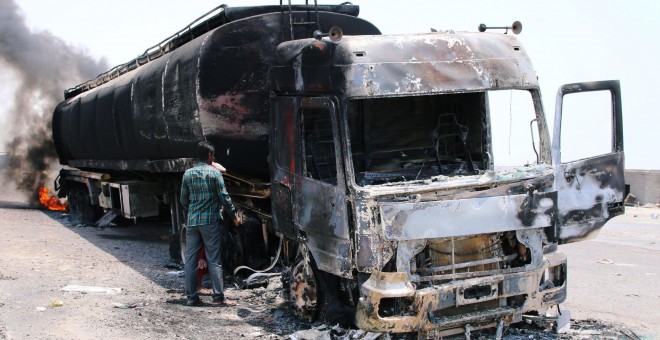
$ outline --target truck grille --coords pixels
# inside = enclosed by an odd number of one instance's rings
[[[418,275],[420,283],[441,284],[453,280],[490,275],[498,273],[508,273],[522,270],[521,266],[526,262],[527,248],[517,242],[514,233],[495,233],[454,238],[439,239],[429,243],[425,249],[417,255],[413,265],[413,272]]]

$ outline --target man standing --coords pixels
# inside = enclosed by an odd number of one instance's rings
[[[203,245],[205,250],[208,262],[209,274],[212,282],[213,292],[211,304],[218,305],[235,305],[235,302],[227,300],[223,292],[223,281],[221,261],[221,233],[222,223],[221,206],[238,226],[241,222],[236,215],[236,211],[227,192],[221,172],[213,164],[215,148],[207,141],[201,141],[197,147],[200,163],[194,167],[185,171],[182,180],[180,201],[184,208],[188,209],[186,235],[185,277],[187,300],[186,305],[191,306],[201,305],[198,288],[197,277],[198,254]]]

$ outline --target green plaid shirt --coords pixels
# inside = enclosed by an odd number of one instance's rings
[[[222,219],[221,210],[221,206],[225,208],[231,218],[235,218],[235,210],[225,186],[221,172],[217,169],[205,163],[200,162],[198,165],[185,171],[182,181],[180,201],[184,208],[188,209],[187,220],[187,226],[207,225],[217,223]]]

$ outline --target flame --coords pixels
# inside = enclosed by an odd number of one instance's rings
[[[67,202],[59,200],[56,196],[54,196],[50,190],[46,187],[42,186],[38,190],[39,201],[42,205],[50,210],[55,211],[65,211],[69,208]]]

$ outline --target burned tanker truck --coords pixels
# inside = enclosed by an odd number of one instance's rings
[[[520,32],[520,24],[495,32],[482,24],[478,32],[445,31],[403,35],[382,35],[377,27],[358,17],[357,5],[283,5],[219,8],[129,62],[65,92],[65,100],[55,109],[53,123],[54,142],[63,168],[56,183],[60,197],[67,196],[72,210],[88,220],[118,216],[130,219],[158,216],[172,218],[172,257],[185,247],[185,217],[178,198],[183,171],[195,164],[195,146],[204,139],[216,146],[216,161],[226,167],[225,182],[246,223],[239,228],[227,228],[225,262],[264,269],[277,257],[292,311],[303,318],[348,322],[368,331],[419,334],[436,337],[518,322],[528,315],[539,315],[566,299],[567,261],[556,245],[591,238],[608,219],[624,212],[624,166],[621,103],[618,80],[564,85],[558,92],[552,143],[544,112],[537,77],[527,53],[513,34]],[[562,163],[560,148],[563,96],[595,91],[606,92],[612,128],[611,153]]]

